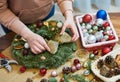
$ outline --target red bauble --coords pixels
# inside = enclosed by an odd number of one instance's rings
[[[115,36],[113,35],[109,35],[109,38],[107,39],[111,40],[115,39]]]
[[[73,61],[74,65],[76,65],[80,63],[79,59],[74,59],[74,63]]]
[[[103,27],[105,27],[110,26],[109,22],[105,22],[103,25]]]
[[[47,72],[47,69],[43,68],[41,69],[40,70],[40,75],[44,76]]]
[[[23,73],[26,71],[26,66],[25,68],[24,66],[20,68],[20,72]]]
[[[40,21],[41,22],[37,22],[37,26],[40,27],[44,24]]]
[[[104,55],[110,52],[111,50],[111,48],[109,47],[104,47],[102,50],[102,54]]]
[[[92,20],[92,16],[90,14],[86,14],[85,16],[84,14],[83,21],[83,22],[88,23]]]

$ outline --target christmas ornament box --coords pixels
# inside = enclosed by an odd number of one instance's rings
[[[82,44],[82,46],[86,49],[90,51],[95,50],[101,49],[107,46],[109,47],[113,47],[119,40],[113,25],[111,21],[108,13],[107,12],[107,17],[106,21],[108,21],[112,30],[113,34],[115,37],[115,39],[101,42],[98,42],[90,44],[86,44],[84,40],[84,38],[81,27],[80,23],[80,19],[84,17],[82,16],[85,16],[85,14],[81,15],[77,15],[75,18],[78,29],[78,30]],[[92,19],[96,19],[96,13],[90,14],[92,13],[87,13],[92,16]]]

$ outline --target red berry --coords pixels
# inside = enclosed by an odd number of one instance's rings
[[[92,16],[88,14],[86,14],[85,16],[84,14],[83,21],[83,22],[88,23],[92,20]]]
[[[44,76],[47,72],[47,69],[43,68],[41,69],[40,70],[40,75]]]
[[[80,63],[79,59],[74,59],[74,65],[76,65]]]
[[[25,68],[24,66],[20,68],[20,72],[23,73],[26,71],[26,66]]]
[[[103,27],[105,27],[110,26],[109,22],[105,22],[103,25]]]
[[[110,52],[111,50],[111,48],[109,47],[104,47],[102,50],[102,54],[104,55]]]

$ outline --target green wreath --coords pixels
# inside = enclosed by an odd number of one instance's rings
[[[30,48],[26,49],[24,46],[27,41],[24,39],[19,35],[15,35],[14,39],[12,43],[11,51],[13,56],[19,63],[20,64],[28,68],[47,68],[51,69],[52,68],[56,68],[60,66],[70,59],[71,57],[72,59],[72,54],[76,49],[76,44],[73,42],[63,42],[57,41],[59,43],[59,45],[57,51],[53,54],[47,51],[41,53],[36,55],[31,52]],[[53,21],[44,22],[40,23],[42,22],[35,23],[28,25],[29,29],[38,34],[42,36],[46,41],[51,40],[52,40],[56,41],[57,40],[55,38],[57,34],[58,36],[61,30],[62,24],[62,22],[60,21],[55,21],[51,20]],[[65,31],[70,35],[70,31],[68,30]],[[41,26],[40,26],[36,24],[41,23]]]

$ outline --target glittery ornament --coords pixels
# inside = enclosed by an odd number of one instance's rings
[[[106,28],[107,31],[111,30],[111,28],[112,27],[108,26]]]
[[[97,41],[100,41],[103,37],[103,33],[101,32],[96,32],[95,35]]]
[[[109,38],[107,39],[111,40],[115,39],[115,36],[113,35],[109,35]]]
[[[85,70],[83,74],[85,75],[89,75],[90,73],[90,71],[89,70]]]
[[[40,71],[40,75],[44,76],[47,72],[47,69],[43,68],[41,68]]]
[[[57,71],[52,71],[51,74],[52,77],[56,77],[58,75]]]
[[[20,72],[23,73],[26,71],[26,66],[25,68],[24,66],[20,68]]]
[[[102,26],[103,22],[104,23],[103,19],[99,18],[96,20],[96,25],[98,26]]]
[[[93,30],[98,30],[98,26],[94,25],[96,26],[93,26]]]
[[[104,55],[110,52],[111,50],[111,48],[109,47],[104,47],[102,50],[102,54]]]
[[[37,23],[37,26],[40,27],[44,24],[40,21],[40,22]]]
[[[89,29],[88,32],[89,33],[91,34],[93,31],[92,29]]]
[[[90,14],[86,14],[85,16],[84,14],[83,21],[83,22],[88,23],[92,20],[92,16]]]
[[[71,72],[75,72],[77,70],[76,66],[72,66],[71,68]]]
[[[87,39],[87,42],[91,44],[96,42],[96,37],[93,35],[89,35]]]
[[[74,59],[73,64],[76,65],[80,63],[79,59]]]
[[[95,55],[91,53],[89,56],[89,58],[93,60],[95,57]]]
[[[86,29],[91,29],[92,26],[89,24],[87,24],[86,27]]]
[[[28,54],[28,50],[26,48],[25,50],[24,48],[23,53],[24,56]]]
[[[62,28],[63,24],[62,22],[58,22],[57,25],[57,27]]]
[[[105,10],[99,10],[96,15],[97,17],[98,18],[102,18],[100,19],[106,20],[107,18],[107,14]]]
[[[82,66],[79,62],[76,66],[77,70],[81,69]]]
[[[109,36],[108,35],[104,35],[104,39],[107,40],[108,40]]]
[[[27,50],[29,48],[29,44],[27,43],[25,43],[24,46]]]
[[[103,25],[103,27],[107,27],[110,26],[109,22],[105,22]]]

